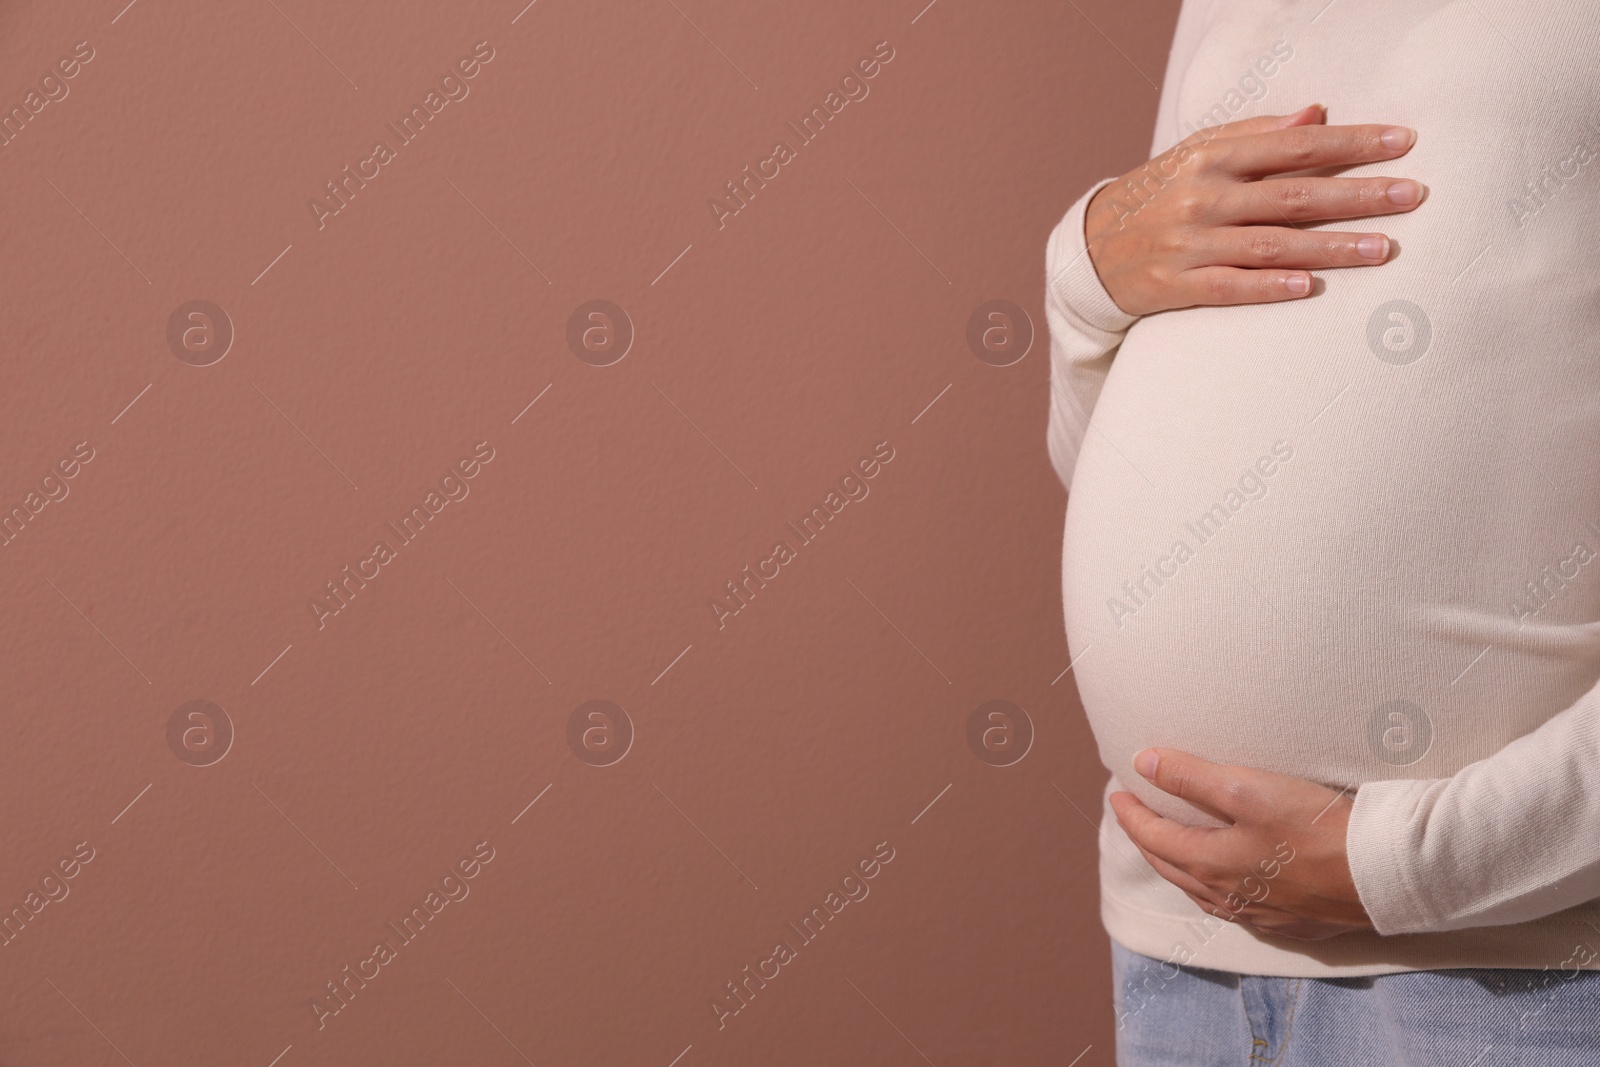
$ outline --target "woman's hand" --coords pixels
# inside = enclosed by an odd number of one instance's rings
[[[1191,827],[1160,816],[1128,792],[1113,792],[1109,799],[1120,825],[1158,874],[1184,891],[1200,909],[1223,920],[1237,922],[1264,934],[1301,940],[1319,940],[1372,926],[1353,881],[1347,855],[1346,835],[1352,802],[1350,796],[1309,781],[1266,771],[1216,764],[1174,749],[1148,749],[1134,756],[1135,769],[1157,787],[1230,824],[1222,828]]]
[[[1199,305],[1230,305],[1297,299],[1311,292],[1311,269],[1382,264],[1390,257],[1390,240],[1382,233],[1302,231],[1294,224],[1312,221],[1355,218],[1409,211],[1422,202],[1426,189],[1416,181],[1383,177],[1271,177],[1308,170],[1376,162],[1404,155],[1416,140],[1414,129],[1377,125],[1326,125],[1326,112],[1318,104],[1291,115],[1258,117],[1203,130],[1101,189],[1089,203],[1084,224],[1090,258],[1107,292],[1123,311],[1135,315]]]

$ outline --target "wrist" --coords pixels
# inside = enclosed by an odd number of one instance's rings
[[[1320,817],[1327,822],[1325,830],[1327,837],[1323,867],[1328,877],[1324,891],[1326,919],[1356,928],[1371,929],[1373,924],[1360,898],[1349,862],[1347,842],[1349,817],[1353,806],[1350,798],[1340,798]]]
[[[1113,286],[1122,287],[1117,283],[1118,273],[1107,260],[1107,242],[1122,228],[1124,218],[1130,213],[1126,205],[1117,200],[1117,191],[1126,179],[1115,179],[1099,187],[1085,206],[1083,224],[1083,238],[1089,264],[1106,296],[1120,314],[1138,317],[1146,312],[1136,309],[1130,310],[1126,301],[1128,295],[1113,292]]]
[[[1139,316],[1127,312],[1106,289],[1102,272],[1095,259],[1097,255],[1104,261],[1105,248],[1090,246],[1086,224],[1089,205],[1107,185],[1118,179],[1109,178],[1086,189],[1053,230],[1047,243],[1046,266],[1048,295],[1060,312],[1080,321],[1083,328],[1114,334],[1125,332]]]
[[[1094,255],[1094,246],[1108,233],[1118,228],[1119,218],[1115,210],[1114,197],[1114,188],[1120,183],[1119,179],[1107,183],[1097,190],[1086,207],[1084,222],[1084,234],[1086,242],[1090,248],[1091,260]]]

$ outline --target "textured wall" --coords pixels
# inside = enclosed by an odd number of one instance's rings
[[[884,1064],[1110,1064],[1108,953],[1097,919],[1094,815],[1104,777],[1072,689],[1058,603],[1062,493],[1046,461],[1047,354],[1042,308],[1044,236],[1085,185],[1142,159],[1177,3],[977,4],[963,0],[743,5],[724,0],[399,2],[34,0],[0,7],[5,346],[0,402],[0,576],[6,745],[1,748],[0,1065],[30,1064]]]

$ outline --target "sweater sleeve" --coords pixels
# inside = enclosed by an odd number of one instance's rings
[[[1093,408],[1122,338],[1137,318],[1120,310],[1103,287],[1086,251],[1084,219],[1088,201],[1113,178],[1097,182],[1074,204],[1049,237],[1046,255],[1046,313],[1051,345],[1051,396],[1048,432],[1049,457],[1063,485],[1069,489],[1077,456],[1088,431]],[[1215,0],[1182,0],[1158,102],[1150,153],[1152,158],[1182,140],[1179,119],[1179,92],[1184,74],[1202,42]]]
[[[1596,687],[1570,707],[1487,758],[1470,764],[1448,779],[1378,780],[1358,786],[1347,830],[1347,852],[1357,891],[1379,935],[1439,932],[1536,920],[1600,897],[1600,687]]]
[[[1086,207],[1096,192],[1114,179],[1104,179],[1085,192],[1050,234],[1046,251],[1046,315],[1050,338],[1050,370],[1051,392],[1047,440],[1050,459],[1064,487],[1070,489],[1073,469],[1089,425],[1090,416],[1118,346],[1136,317],[1121,311],[1102,285],[1087,250],[1084,228]]]

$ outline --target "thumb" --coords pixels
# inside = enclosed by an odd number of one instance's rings
[[[1213,763],[1189,753],[1162,748],[1140,750],[1133,758],[1134,770],[1163,791],[1191,803],[1217,818],[1235,823],[1251,806],[1257,794],[1252,780],[1259,772],[1246,768]]]

